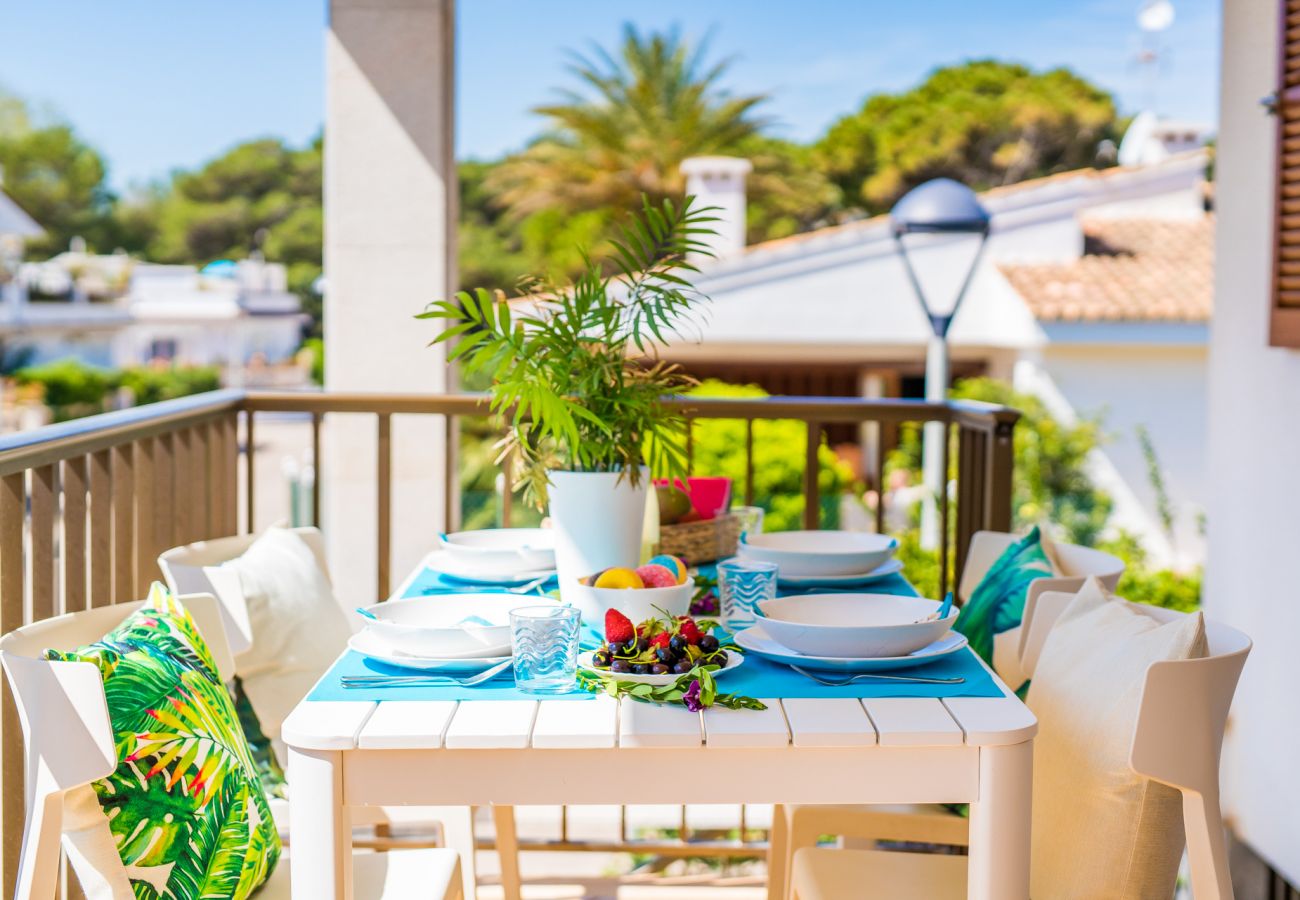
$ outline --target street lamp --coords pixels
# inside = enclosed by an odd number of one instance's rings
[[[947,333],[977,269],[990,229],[990,215],[970,188],[949,178],[938,178],[921,184],[904,195],[891,211],[892,234],[912,287],[930,323],[932,335],[927,344],[925,393],[928,401],[941,402],[945,399],[949,377]],[[904,238],[909,235],[969,235],[979,237],[975,253],[957,291],[944,304],[941,298],[927,298],[916,272]],[[942,465],[945,428],[942,422],[928,422],[924,428],[923,469],[926,496],[922,509],[921,544],[930,550],[937,546],[939,525],[935,500],[946,487]]]

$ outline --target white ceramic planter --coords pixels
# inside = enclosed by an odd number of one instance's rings
[[[647,471],[643,470],[637,488],[616,473],[553,471],[549,473],[549,512],[555,535],[555,557],[561,596],[567,602],[577,602],[567,586],[582,577],[612,566],[635,567],[639,561],[649,480]]]

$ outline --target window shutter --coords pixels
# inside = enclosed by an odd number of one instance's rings
[[[1270,343],[1275,346],[1300,348],[1300,0],[1280,0],[1279,57],[1278,85],[1274,108],[1277,121],[1277,158],[1274,224],[1273,284],[1270,326]]]

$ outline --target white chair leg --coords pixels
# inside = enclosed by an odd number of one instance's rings
[[[521,881],[518,856],[519,848],[513,807],[493,805],[492,810],[494,825],[496,850],[499,858],[500,874],[504,900],[521,900]]]
[[[36,782],[27,792],[29,813],[23,838],[17,882],[16,896],[38,900],[56,897],[60,881],[60,870],[63,793],[53,789],[53,785],[48,783],[43,773],[30,773]]]
[[[1230,900],[1234,897],[1229,868],[1227,844],[1218,797],[1183,791],[1184,822],[1191,872],[1193,894],[1197,900]]]

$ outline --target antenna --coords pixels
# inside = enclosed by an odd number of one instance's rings
[[[1143,106],[1155,113],[1157,100],[1157,89],[1160,64],[1164,60],[1159,35],[1170,28],[1175,20],[1175,10],[1171,0],[1142,0],[1137,13],[1137,23],[1141,33],[1141,46],[1135,61],[1142,72],[1143,88]]]

